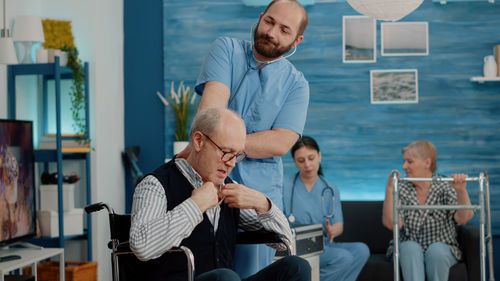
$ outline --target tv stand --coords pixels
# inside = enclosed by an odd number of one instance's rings
[[[59,256],[59,264],[64,265],[64,248],[40,248],[42,247],[35,248],[29,247],[27,248],[14,248],[0,249],[0,256],[19,256],[20,258],[0,263],[0,281],[5,281],[5,277],[9,272],[29,266],[30,266],[36,281],[37,280],[36,271],[38,262],[52,257]],[[59,281],[65,281],[65,270],[64,266],[60,266],[59,269]]]
[[[37,249],[40,250],[44,248],[41,246],[36,245],[28,242],[22,241],[18,242],[16,242],[8,245],[7,247],[1,249],[23,248]]]

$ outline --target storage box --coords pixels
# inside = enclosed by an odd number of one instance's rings
[[[300,256],[304,258],[311,256],[318,255],[323,252],[324,248],[323,227],[321,224],[303,225],[295,224],[291,224],[291,228],[293,237],[293,241],[292,241],[295,251],[294,255]],[[284,253],[278,252],[277,255],[281,256],[286,254]]]
[[[58,211],[58,200],[57,185],[40,185],[40,210],[45,210]],[[69,211],[74,209],[74,200],[75,202],[74,193],[75,184],[63,184],[63,211]]]
[[[65,281],[97,281],[97,262],[84,262],[67,261],[65,264]],[[48,261],[37,265],[37,280],[55,281],[59,281],[59,262],[55,261]],[[31,274],[31,268],[29,267],[24,270],[24,274]]]
[[[39,210],[37,214],[40,224],[40,228],[43,236],[50,237],[59,237],[58,220],[58,212],[43,210]],[[77,208],[67,212],[63,212],[64,219],[64,235],[78,235],[83,234],[83,209]]]

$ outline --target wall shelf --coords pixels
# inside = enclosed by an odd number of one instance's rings
[[[81,152],[69,151],[62,146],[62,140],[72,139],[62,134],[61,129],[61,80],[72,79],[72,69],[68,67],[62,67],[59,63],[59,57],[55,57],[55,63],[8,65],[7,72],[8,85],[7,106],[9,119],[16,119],[16,77],[26,75],[37,75],[43,78],[42,88],[43,96],[43,133],[47,135],[48,121],[48,92],[47,81],[54,80],[55,95],[56,127],[55,140],[57,149],[49,150],[35,150],[35,162],[40,162],[45,163],[45,170],[48,171],[48,162],[54,162],[57,164],[58,182],[57,184],[58,210],[63,210],[63,198],[62,194],[63,176],[63,160],[74,160],[78,159],[86,162],[85,163],[86,193],[86,206],[91,203],[90,150],[90,148],[86,148]],[[63,248],[65,240],[74,240],[87,239],[87,256],[88,260],[92,260],[92,219],[89,213],[86,217],[86,226],[82,235],[64,235],[64,228],[63,211],[58,211],[58,223],[59,233],[58,237],[48,237],[34,238],[30,240],[33,244]],[[84,63],[85,85],[84,91],[86,108],[85,115],[87,132],[89,129],[89,89],[88,72],[89,68],[88,63]]]
[[[488,82],[500,82],[500,77],[490,77],[476,76],[471,78],[470,81],[475,82],[481,83]]]

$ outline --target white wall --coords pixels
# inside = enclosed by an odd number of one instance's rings
[[[118,0],[7,0],[6,12],[9,22],[13,20],[16,15],[39,15],[45,18],[64,19],[72,21],[72,29],[76,45],[80,52],[80,58],[90,63],[90,101],[91,129],[90,133],[94,149],[91,154],[92,190],[92,202],[107,202],[118,212],[124,212],[124,170],[121,159],[121,152],[124,147],[124,111],[123,70],[123,0]],[[109,239],[109,231],[108,218],[104,211],[93,215],[93,259],[98,262],[98,280],[111,280],[111,268],[107,243]],[[16,88],[16,94],[19,102],[24,101],[22,109],[18,107],[18,118],[35,119],[39,108],[36,99],[29,99],[32,91],[24,87],[28,84],[36,84],[36,81],[17,81],[20,86]],[[6,99],[5,66],[0,66],[0,118],[6,118]]]

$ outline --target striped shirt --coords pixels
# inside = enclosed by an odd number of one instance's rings
[[[456,225],[454,219],[455,210],[404,210],[399,213],[403,223],[400,233],[400,241],[414,241],[420,244],[424,251],[433,243],[438,242],[442,242],[450,246],[450,250],[457,259],[461,260],[462,254],[457,241]],[[425,204],[428,205],[457,205],[457,195],[455,190],[449,182],[432,182],[430,188]],[[399,183],[400,191],[400,199],[401,205],[419,205],[417,194],[415,188],[411,182],[403,181]],[[392,242],[391,245],[388,254],[392,254]]]
[[[151,175],[144,178],[137,186],[134,193],[131,216],[132,220],[130,232],[130,247],[139,259],[146,260],[157,258],[173,247],[179,246],[184,238],[189,237],[194,229],[203,219],[203,215],[194,201],[190,197],[171,210],[167,212],[167,199],[164,188],[156,177]],[[264,230],[270,231],[280,234],[283,242],[291,249],[292,234],[288,222],[282,213],[270,199],[271,208],[267,213],[259,214],[254,209],[240,209],[240,228],[247,231]],[[186,160],[177,158],[174,162],[183,175],[195,189],[203,185],[202,178],[191,166]],[[213,209],[205,211],[216,232],[218,225],[220,206],[216,205]],[[286,250],[285,244],[268,244],[278,250]]]

